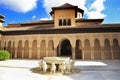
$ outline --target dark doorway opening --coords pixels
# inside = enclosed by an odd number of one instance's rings
[[[71,56],[72,54],[71,45],[69,40],[67,39],[63,40],[61,43],[60,52],[60,56]]]

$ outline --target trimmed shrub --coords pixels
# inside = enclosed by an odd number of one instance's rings
[[[0,60],[5,60],[10,58],[10,53],[8,51],[4,50],[0,50]]]

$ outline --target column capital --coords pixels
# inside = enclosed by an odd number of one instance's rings
[[[71,45],[74,49],[76,45],[76,41],[71,41]]]

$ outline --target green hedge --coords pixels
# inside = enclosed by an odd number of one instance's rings
[[[0,50],[0,60],[5,60],[10,58],[10,53],[8,51],[4,50]]]

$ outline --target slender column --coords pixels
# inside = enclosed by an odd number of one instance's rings
[[[17,48],[18,42],[15,42],[15,54],[14,58],[17,58]]]
[[[48,46],[46,46],[46,57],[48,57]]]
[[[40,40],[38,40],[37,43],[37,52],[38,50],[37,54],[37,58],[40,59]]]
[[[57,47],[59,45],[57,40],[55,40],[54,43],[54,54],[55,56],[59,56],[59,52],[58,51],[61,51],[59,50],[57,51]]]
[[[105,59],[104,52],[104,40],[102,39],[100,40],[101,44],[101,59]]]
[[[39,52],[40,58],[41,60],[41,41],[40,39],[39,43],[40,49],[39,47],[40,54]]]
[[[75,43],[76,42],[72,41],[72,59],[74,59],[76,58],[75,55],[76,57],[75,52]]]
[[[13,48],[13,42],[11,40],[11,46],[10,53],[13,54],[12,52]],[[12,59],[12,54],[11,57]]]
[[[113,47],[111,45],[111,53],[112,61],[114,59],[113,52]]]
[[[13,42],[11,40],[10,49],[10,54],[11,52],[10,58],[12,58],[13,52],[12,54]]]
[[[110,44],[111,52],[111,58],[114,59],[113,52],[113,44],[112,40],[110,40]]]
[[[22,41],[22,58],[24,58],[24,45],[25,45],[24,41]]]
[[[81,44],[82,48],[82,58],[84,61],[84,40],[81,40],[82,46]]]
[[[7,51],[8,49],[8,41],[6,41],[6,45],[5,46]]]
[[[32,56],[32,46],[30,46],[29,49],[30,53],[29,51],[29,57],[31,60]]]
[[[58,49],[58,56],[60,56],[61,52],[61,44],[59,44]],[[57,51],[57,48],[56,49]]]
[[[40,46],[38,46],[37,49],[37,58],[40,59]]]
[[[57,56],[57,48],[54,47],[54,56]]]
[[[75,47],[72,47],[72,59],[75,59]]]
[[[95,47],[91,46],[91,59],[94,60],[94,53],[93,52],[94,48]]]
[[[15,47],[15,58],[17,58],[17,47]]]
[[[32,40],[29,40],[29,57],[31,60],[32,56]]]
[[[45,40],[46,46],[45,44],[46,50],[46,57],[48,57],[48,40]]]
[[[91,59],[94,59],[94,53],[93,55],[94,45],[94,40],[92,39],[90,40],[91,52]]]

